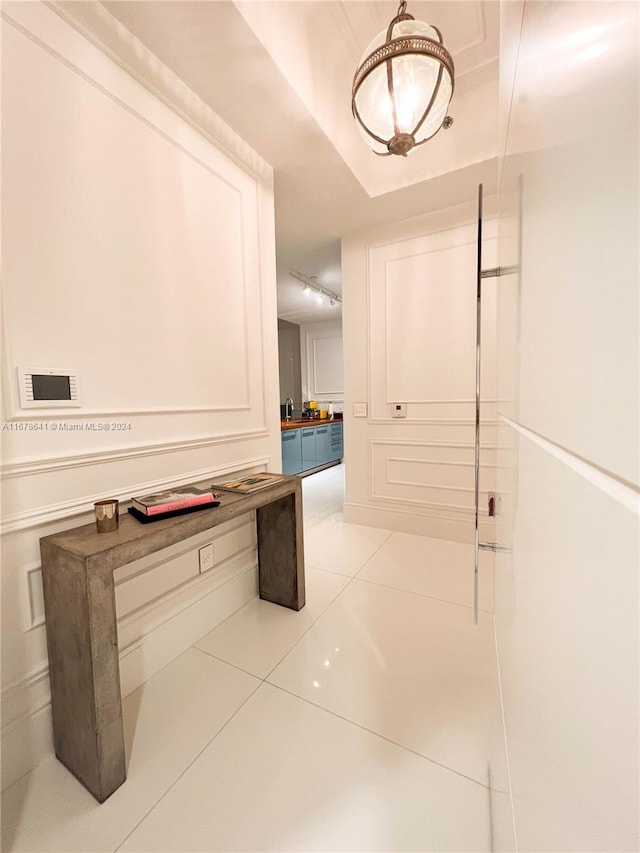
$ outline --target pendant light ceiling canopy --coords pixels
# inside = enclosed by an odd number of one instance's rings
[[[454,121],[447,113],[454,88],[454,63],[437,28],[416,20],[406,12],[406,2],[401,2],[397,14],[390,23],[369,45],[354,76],[352,92],[352,111],[364,138],[376,154],[383,156],[393,154],[406,156],[410,150],[434,136],[441,127],[448,128]]]

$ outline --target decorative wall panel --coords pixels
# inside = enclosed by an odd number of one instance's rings
[[[328,321],[327,322],[301,326],[303,386],[303,396],[305,400],[330,401],[342,401],[344,393],[343,348],[342,326],[340,322]]]
[[[440,412],[469,414],[475,394],[476,259],[477,235],[472,226],[369,248],[369,309],[370,373],[372,420],[389,419],[392,403],[408,403],[407,416],[409,420],[433,416],[435,405]],[[486,279],[483,283],[483,305],[482,400],[495,402],[495,279]],[[490,267],[496,246],[492,223],[488,223],[488,235],[483,247],[485,264]]]
[[[47,657],[39,559],[39,538],[92,520],[92,501],[109,496],[126,501],[134,495],[247,470],[280,469],[277,397],[277,333],[272,169],[138,43],[136,59],[149,73],[134,79],[125,60],[105,55],[81,25],[71,25],[48,3],[5,3],[2,9],[2,107],[3,380],[2,565],[3,785],[10,784],[51,750]],[[196,552],[187,552],[120,579],[118,590],[123,690],[130,690],[255,595],[255,542],[247,528],[218,531],[215,569],[200,577]],[[83,406],[72,409],[19,409],[17,368],[72,368],[80,374]]]

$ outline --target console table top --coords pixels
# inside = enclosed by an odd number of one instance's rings
[[[220,525],[243,514],[264,506],[301,489],[300,477],[283,475],[284,480],[248,495],[223,492],[218,495],[220,506],[201,510],[145,524],[138,521],[125,510],[121,515],[118,529],[110,533],[97,533],[95,523],[90,523],[41,538],[41,545],[48,551],[63,552],[85,562],[87,567],[109,571],[160,550],[206,530]]]

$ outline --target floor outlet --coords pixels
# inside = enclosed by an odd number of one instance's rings
[[[214,563],[213,544],[210,543],[199,549],[199,566],[200,574],[213,568]]]

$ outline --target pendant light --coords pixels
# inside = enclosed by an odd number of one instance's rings
[[[442,35],[436,27],[415,20],[406,10],[406,4],[403,0],[387,29],[381,32],[369,45],[354,76],[352,91],[352,111],[364,138],[376,154],[383,156],[393,154],[406,156],[409,151],[427,141],[436,134],[441,127],[449,128],[454,121],[447,113],[454,87],[454,63],[443,43]]]

